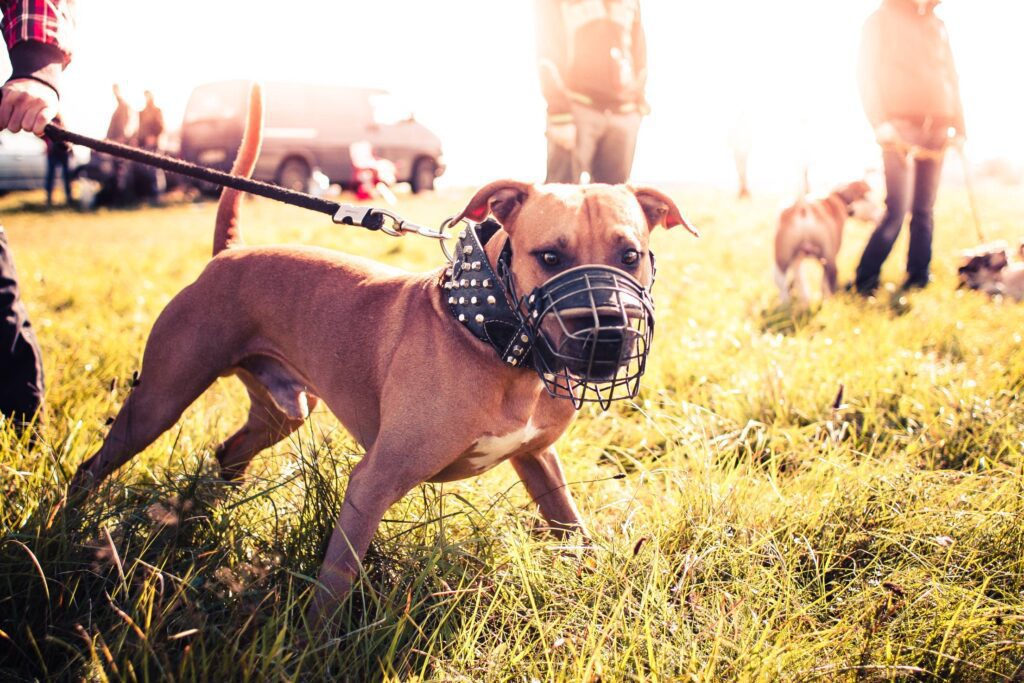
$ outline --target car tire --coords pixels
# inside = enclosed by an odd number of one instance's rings
[[[300,192],[308,192],[312,176],[312,171],[309,165],[303,160],[299,158],[289,158],[282,163],[278,170],[276,177],[276,183],[282,187]]]
[[[433,191],[437,170],[437,166],[435,160],[428,158],[420,158],[415,163],[412,170],[410,181],[410,186],[413,193],[416,194],[426,191]]]

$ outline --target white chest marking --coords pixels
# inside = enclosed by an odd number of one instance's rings
[[[541,429],[534,425],[531,418],[522,428],[501,436],[486,435],[479,438],[471,448],[472,455],[468,458],[476,467],[489,467],[510,455],[526,444],[532,441],[541,433]]]

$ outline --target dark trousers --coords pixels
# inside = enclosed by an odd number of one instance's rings
[[[69,172],[69,160],[67,156],[56,157],[48,156],[47,161],[47,167],[45,181],[45,187],[48,205],[52,203],[52,197],[57,168],[61,170],[65,196],[65,202],[69,204],[72,200],[71,187],[71,180]]]
[[[44,385],[42,361],[37,341],[20,297],[16,274],[5,231],[0,226],[0,414],[13,419],[18,423],[31,420],[42,406]]]
[[[907,283],[914,285],[924,285],[928,283],[934,225],[933,207],[935,203],[943,162],[940,143],[926,146],[939,150],[937,154],[922,158],[914,158],[905,151],[889,148],[882,150],[887,194],[885,215],[870,237],[857,269],[855,283],[858,290],[867,293],[878,287],[882,265],[890,253],[903,225],[907,211],[911,213],[907,270]]]

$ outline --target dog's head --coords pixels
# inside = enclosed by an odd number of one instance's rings
[[[502,224],[512,250],[507,269],[522,312],[536,325],[537,344],[547,350],[545,374],[566,371],[608,382],[618,374],[622,366],[637,358],[636,342],[653,326],[653,314],[648,293],[654,279],[654,266],[648,245],[654,228],[682,226],[697,235],[671,199],[657,190],[619,185],[531,185],[514,181],[497,181],[478,191],[458,218],[480,222],[490,215]]]
[[[875,222],[879,221],[883,212],[881,204],[875,200],[871,186],[865,180],[858,180],[838,187],[834,192],[847,208],[848,215],[862,221],[869,222]]]
[[[1001,287],[1002,272],[1008,265],[1007,244],[1000,242],[981,246],[977,248],[963,253],[960,267],[958,268],[959,288],[966,287],[973,290],[979,290],[991,293],[997,293]]]

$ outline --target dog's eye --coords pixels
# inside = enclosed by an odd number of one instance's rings
[[[640,258],[640,253],[635,249],[629,249],[623,253],[621,261],[624,265],[631,266],[635,266],[639,262]]]
[[[543,264],[548,267],[554,267],[560,265],[561,259],[558,253],[553,251],[544,251],[539,254],[539,257]]]

